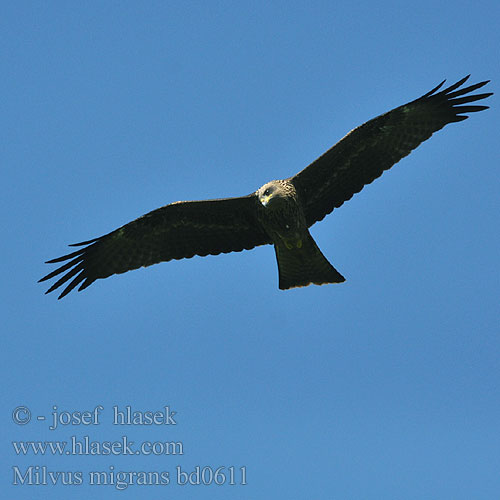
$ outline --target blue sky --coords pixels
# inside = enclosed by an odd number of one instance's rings
[[[382,2],[11,2],[4,5],[1,20],[3,215],[2,275],[3,335],[2,489],[13,499],[63,498],[238,499],[497,499],[500,491],[499,197],[498,149],[499,5],[495,2]],[[272,179],[287,177],[302,169],[358,124],[425,93],[446,77],[450,84],[470,72],[472,82],[491,79],[489,110],[447,127],[310,231],[325,255],[347,279],[345,284],[278,291],[274,250],[269,246],[241,253],[171,262],[103,280],[58,302],[37,280],[51,269],[44,261],[67,252],[67,244],[102,235],[146,212],[173,201],[245,195]],[[12,441],[69,441],[73,438],[92,441],[181,442],[184,455],[37,456],[16,454]],[[246,485],[176,485],[177,466],[183,471],[234,469],[246,468]],[[170,472],[169,485],[89,485],[89,472]],[[176,425],[113,425],[113,405],[123,410],[128,405],[135,411],[175,411]],[[17,471],[81,472],[82,485],[12,485]],[[61,425],[49,430],[54,405],[64,419],[69,413],[91,411],[102,405],[98,425]],[[11,412],[25,405],[33,417],[27,425],[16,425]]]

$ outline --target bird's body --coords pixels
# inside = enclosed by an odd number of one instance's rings
[[[279,273],[279,289],[287,289],[300,286],[306,286],[312,283],[319,284],[342,282],[346,280],[337,272],[320,251],[309,232],[303,208],[303,204],[291,179],[271,181],[260,188],[257,192],[257,196],[260,203],[259,210],[259,219],[264,229],[274,244]]]
[[[276,180],[268,183],[261,187],[257,192],[257,196],[259,201],[258,210],[258,217],[265,231],[269,236],[273,242],[281,241],[288,247],[295,246],[307,228],[304,212],[296,190],[292,182],[285,180]]]
[[[437,93],[444,82],[420,98],[377,117],[354,129],[328,151],[299,173],[287,179],[268,182],[252,194],[236,198],[183,202],[176,202],[153,211],[101,237],[73,245],[84,247],[72,253],[47,262],[52,263],[67,262],[40,280],[44,281],[65,272],[49,289],[48,293],[71,280],[59,297],[60,299],[77,286],[82,290],[98,279],[168,260],[218,254],[249,249],[265,244],[274,244],[279,272],[279,289],[285,289],[312,284],[338,283],[345,280],[325,258],[309,233],[309,227],[337,208],[448,123],[465,120],[468,116],[464,114],[484,110],[488,106],[468,104],[489,97],[491,93],[470,95],[471,92],[485,85],[487,81],[459,89],[468,76],[453,85]]]

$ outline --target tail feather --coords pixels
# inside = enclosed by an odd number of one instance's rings
[[[315,284],[319,285],[323,284],[344,282],[345,278],[331,265],[319,249],[311,235],[307,232],[300,244],[289,248],[281,241],[275,244],[275,250],[279,272],[279,288],[283,290],[296,287],[302,287],[311,284]]]

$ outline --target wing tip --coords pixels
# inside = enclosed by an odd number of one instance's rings
[[[492,80],[485,80],[469,86],[459,89],[461,87],[469,80],[471,74],[469,74],[459,80],[455,83],[444,89],[439,92],[436,92],[443,86],[447,79],[444,80],[431,90],[422,96],[420,99],[425,99],[434,97],[438,96],[445,96],[449,99],[451,99],[467,93],[472,92],[488,84]],[[488,97],[493,94],[493,92],[485,94],[481,94],[480,98],[484,98]]]
[[[471,105],[470,103],[484,99],[493,95],[493,92],[488,92],[476,94],[472,93],[491,82],[486,80],[467,86],[463,86],[465,82],[472,76],[469,74],[448,87],[436,92],[441,87],[442,83],[414,102],[425,101],[434,107],[436,112],[439,108],[442,114],[442,118],[447,120],[443,124],[462,121],[468,117],[463,114],[477,112],[489,109],[488,105]]]
[[[103,237],[98,237],[86,241],[75,243],[70,244],[67,246],[74,247],[86,245],[89,245],[96,242],[97,241]]]

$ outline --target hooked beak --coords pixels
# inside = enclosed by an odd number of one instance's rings
[[[267,206],[272,196],[272,195],[268,194],[270,195],[263,195],[260,197],[260,201],[263,206]]]

